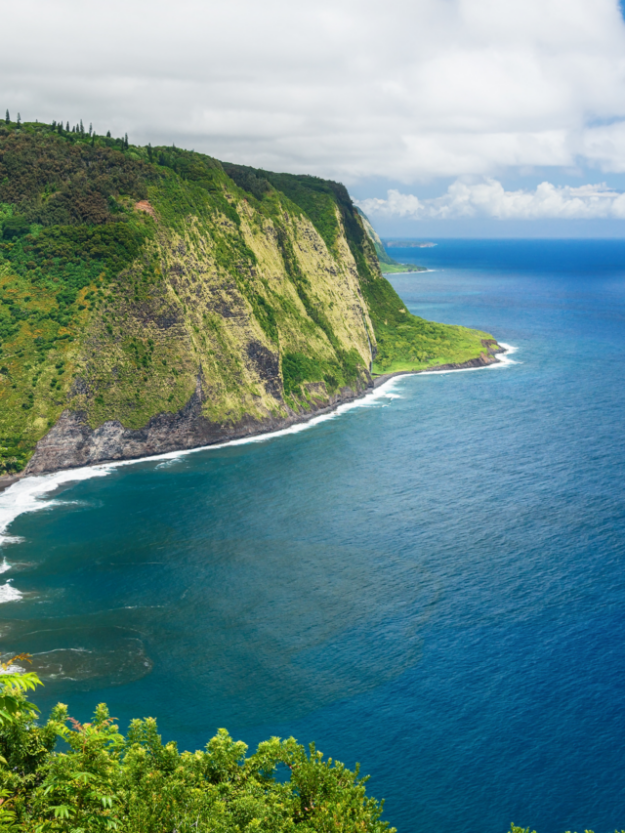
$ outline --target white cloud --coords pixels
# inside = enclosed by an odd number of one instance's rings
[[[396,190],[389,190],[386,199],[374,198],[356,201],[360,208],[372,218],[449,219],[483,217],[502,220],[569,219],[597,219],[602,218],[625,219],[625,194],[614,191],[604,184],[574,187],[554,185],[545,181],[532,191],[522,190],[506,191],[500,182],[492,178],[479,183],[469,183],[458,180],[449,187],[445,195],[438,198],[423,200],[412,194],[403,194]]]
[[[581,152],[584,158],[606,172],[625,172],[625,121],[609,125],[593,127],[584,131],[583,138],[583,145]]]
[[[625,27],[616,0],[388,0],[382,4],[375,0],[228,0],[110,0],[105,5],[73,0],[23,0],[3,7],[3,42],[0,58],[3,105],[27,118],[83,120],[138,141],[174,142],[226,158],[277,169],[315,172],[352,182],[376,174],[407,183],[437,176],[495,175],[509,167],[594,165],[607,172],[625,170]]]

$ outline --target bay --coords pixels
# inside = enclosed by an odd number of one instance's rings
[[[440,240],[433,249],[390,249],[396,259],[426,264],[433,271],[393,276],[393,283],[411,311],[434,320],[477,327],[514,346],[514,364],[474,371],[399,378],[359,405],[302,431],[257,442],[111,468],[101,476],[65,484],[10,524],[3,576],[15,598],[0,606],[3,650],[30,651],[47,682],[37,701],[45,710],[61,699],[77,719],[86,720],[97,702],[106,701],[123,726],[135,716],[156,715],[164,737],[197,749],[221,726],[252,746],[270,735],[292,736],[370,774],[369,792],[386,800],[385,818],[402,831],[505,833],[511,821],[548,833],[591,828],[600,833],[625,825],[625,786],[620,766],[625,737],[625,524],[623,416],[625,407],[625,241],[463,241]]]

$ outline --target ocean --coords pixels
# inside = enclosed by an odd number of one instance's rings
[[[29,651],[47,682],[34,698],[44,713],[59,699],[82,721],[104,700],[124,729],[132,717],[156,716],[164,739],[200,749],[221,725],[251,746],[272,735],[293,737],[371,775],[367,790],[386,801],[384,817],[402,833],[506,833],[511,822],[547,833],[591,828],[599,833],[625,828],[625,777],[621,771],[625,734],[625,440],[625,241],[491,241],[439,240],[433,249],[390,249],[394,258],[425,264],[430,271],[391,277],[410,311],[437,321],[475,326],[514,348],[503,365],[477,370],[399,377],[340,413],[275,437],[154,460],[23,481],[0,495],[0,525],[5,537],[0,557],[0,629],[3,651]]]

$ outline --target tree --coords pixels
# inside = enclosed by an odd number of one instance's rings
[[[21,661],[31,662],[28,654],[22,654],[13,657],[7,661],[0,663],[2,670],[0,678],[2,682],[0,693],[0,728],[14,722],[20,709],[26,712],[33,717],[38,711],[37,707],[27,702],[23,696],[25,692],[35,689],[37,685],[43,685],[37,675],[33,673],[25,673],[15,667],[14,663]]]
[[[21,115],[18,111],[17,118],[17,126],[20,127],[21,123]]]
[[[365,780],[336,761],[326,760],[312,745],[308,752],[293,739],[274,738],[260,744],[255,754],[248,757],[246,744],[235,741],[221,728],[202,751],[180,753],[173,742],[163,744],[154,719],[133,720],[125,737],[103,703],[98,706],[90,723],[81,723],[69,716],[66,705],[56,705],[44,727],[35,723],[36,708],[27,702],[23,691],[18,693],[18,707],[0,728],[0,830],[15,833],[109,833],[161,833],[174,830],[187,833],[235,832],[293,833],[298,828],[304,833],[393,833],[381,819],[382,804],[366,795]],[[53,751],[58,738],[64,743],[61,753]],[[1,696],[7,696],[7,684],[0,683]],[[291,773],[286,781],[279,772]]]
[[[7,125],[10,124],[10,116],[9,111],[7,108],[5,118],[5,122]]]
[[[2,237],[6,240],[11,240],[28,234],[30,230],[30,224],[27,219],[28,218],[18,215],[13,215],[4,220],[2,227]]]

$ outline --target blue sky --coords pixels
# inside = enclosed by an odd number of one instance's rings
[[[110,0],[105,4],[87,4],[78,0],[22,0],[3,9],[2,104],[25,119],[82,121],[142,143],[178,144],[230,160],[273,170],[310,173],[343,181],[382,234],[417,236],[624,236],[625,230],[625,25],[619,0],[385,0],[262,0],[176,0]]]

